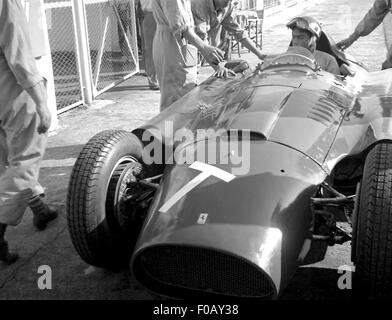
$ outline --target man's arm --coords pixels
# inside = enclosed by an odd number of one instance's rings
[[[373,5],[373,6],[364,17],[357,26],[354,32],[355,36],[361,37],[366,36],[372,32],[376,28],[380,25],[385,17],[389,11],[387,0],[376,0]]]
[[[223,61],[223,52],[220,50],[203,42],[194,30],[194,22],[192,13],[187,10],[185,1],[179,0],[165,1],[161,1],[162,9],[168,21],[170,29],[175,37],[180,40],[180,39],[184,38],[191,44],[195,46],[211,66],[216,70],[219,68],[219,63]]]
[[[183,33],[183,37],[191,44],[195,46],[206,59],[209,64],[213,67],[217,65],[221,62],[223,61],[223,52],[217,48],[209,45],[202,41],[198,35],[194,32],[193,28],[189,28]]]
[[[215,47],[209,45],[202,41],[195,33],[192,29],[187,29],[183,34],[184,38],[188,40],[188,42],[196,47],[211,66],[215,71],[214,75],[219,78],[223,77],[224,78],[236,75],[232,70],[230,70],[221,65],[221,62],[223,62],[223,52],[219,49]]]
[[[191,0],[191,8],[194,21],[195,31],[195,32],[203,41],[207,41],[208,39],[208,35],[209,27],[207,19],[207,9],[205,3],[205,1],[197,0]]]
[[[366,36],[372,32],[376,28],[379,26],[389,11],[387,0],[376,0],[371,8],[359,23],[352,34],[347,38],[341,41],[337,44],[339,48],[345,49],[351,46],[360,37]]]
[[[260,60],[264,60],[266,56],[267,55],[262,54],[261,50],[258,49],[253,42],[249,38],[245,38],[240,41],[248,50],[249,50],[257,56]]]
[[[246,32],[234,18],[233,15],[233,10],[234,6],[230,5],[224,18],[221,23],[222,27],[230,34],[234,36],[238,42],[240,42],[249,50],[257,56],[260,60],[264,60],[266,56],[262,54],[262,53],[248,37]]]

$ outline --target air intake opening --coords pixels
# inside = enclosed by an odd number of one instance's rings
[[[136,279],[147,288],[159,294],[174,297],[184,298],[206,296],[221,296],[241,298],[257,298],[270,299],[274,297],[275,291],[271,280],[261,269],[241,258],[222,252],[205,248],[185,246],[166,246],[147,247],[134,258],[133,269]]]

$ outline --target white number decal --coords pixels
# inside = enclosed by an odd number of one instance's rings
[[[189,167],[196,170],[201,171],[201,173],[189,182],[184,186],[169,199],[159,210],[160,212],[165,213],[177,202],[184,196],[200,184],[205,180],[211,176],[214,176],[228,183],[234,179],[236,176],[216,167],[200,162],[196,161]]]

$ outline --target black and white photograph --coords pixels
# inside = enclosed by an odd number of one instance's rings
[[[392,0],[0,0],[0,300],[113,300],[146,302],[141,318],[164,319],[245,319],[243,303],[306,301],[392,301]]]

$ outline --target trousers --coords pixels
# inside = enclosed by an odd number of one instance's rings
[[[34,103],[26,91],[22,90],[11,102],[0,105],[0,223],[14,226],[19,224],[22,219],[29,200],[33,197],[44,193],[44,190],[38,181],[40,163],[45,151],[47,140],[47,134],[38,134],[37,129],[40,120],[36,111]]]

